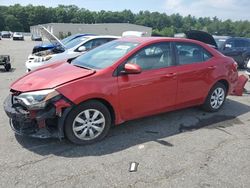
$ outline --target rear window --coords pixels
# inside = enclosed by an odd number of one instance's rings
[[[213,57],[212,56],[211,53],[206,50],[202,47],[198,45],[191,43],[179,43],[177,42],[176,44],[177,54],[179,62],[180,65],[197,63],[204,62],[208,60]]]

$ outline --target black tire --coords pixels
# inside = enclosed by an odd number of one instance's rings
[[[209,92],[207,97],[203,105],[202,104],[202,109],[208,112],[217,112],[223,105],[226,99],[227,91],[225,85],[219,82],[217,83],[213,86]],[[214,93],[217,89],[221,90],[222,89],[224,93],[224,95],[223,99],[221,98],[217,104],[219,105],[215,107],[213,107],[212,102],[212,100],[215,100],[211,98],[213,97],[212,96],[216,93]]]
[[[12,64],[8,63],[4,65],[5,69],[7,72],[10,71],[11,67],[11,65]]]
[[[105,105],[98,101],[95,100],[91,100],[81,104],[73,109],[66,118],[64,126],[65,134],[69,141],[73,143],[81,145],[88,144],[102,140],[108,133],[109,130],[111,126],[111,115],[108,109]],[[104,122],[105,122],[102,129],[103,129],[99,134],[97,130],[98,129],[94,129],[91,127],[85,128],[81,130],[77,131],[74,132],[73,127],[78,128],[76,127],[85,126],[91,126],[87,124],[90,123],[83,123],[75,122],[75,119],[83,114],[85,115],[84,113],[86,110],[91,112],[91,110],[95,110],[99,112],[102,119],[104,118]],[[99,135],[92,139],[87,140],[85,139],[81,139],[77,136],[80,136],[85,130],[85,135],[90,137],[90,130],[91,128],[91,132],[96,131]],[[89,120],[86,117],[85,121],[92,121],[93,121],[92,123],[94,123],[93,119],[89,118]],[[91,117],[93,118],[94,115],[92,113],[89,117],[93,116]],[[79,123],[79,126],[75,126],[75,125]],[[93,126],[97,126],[97,124],[93,124],[95,125]],[[85,129],[89,129],[86,132]],[[81,119],[82,120],[85,118]]]

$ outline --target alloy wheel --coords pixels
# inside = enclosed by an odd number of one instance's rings
[[[225,92],[223,88],[217,87],[219,88],[216,88],[213,92],[211,96],[210,103],[212,108],[217,109],[219,109],[223,103],[225,99]]]
[[[82,140],[92,140],[98,137],[103,131],[105,127],[105,118],[104,116],[99,110],[95,109],[87,109],[83,111],[76,116],[73,122],[72,128],[74,133],[76,137]]]

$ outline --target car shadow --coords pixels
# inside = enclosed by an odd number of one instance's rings
[[[17,69],[13,68],[12,68],[8,71],[6,71],[4,67],[2,68],[0,68],[0,72],[5,73],[13,72]]]
[[[102,141],[89,145],[79,146],[69,143],[66,139],[61,141],[54,139],[38,139],[26,137],[16,136],[17,141],[26,149],[33,152],[44,156],[52,154],[53,155],[72,158],[76,157],[91,156],[98,156],[105,155],[121,151],[136,145],[140,145],[149,142],[156,142],[167,147],[174,147],[174,145],[166,140],[167,137],[179,134],[188,131],[194,131],[201,128],[212,129],[217,129],[224,132],[226,134],[230,134],[224,129],[229,126],[236,126],[239,124],[245,124],[237,117],[250,111],[250,106],[228,99],[222,109],[216,113],[208,113],[203,111],[198,108],[190,108],[162,114],[130,121],[111,129],[107,137]]]

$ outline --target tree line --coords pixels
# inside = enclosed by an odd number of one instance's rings
[[[190,15],[184,17],[179,14],[168,15],[167,13],[163,13],[146,11],[141,11],[138,13],[134,13],[129,10],[117,11],[92,11],[72,5],[59,5],[55,8],[42,6],[35,6],[31,5],[23,6],[18,4],[11,6],[0,6],[0,31],[4,30],[13,31],[29,32],[30,26],[39,24],[52,23],[95,23],[129,23],[147,26],[153,28],[153,35],[166,36],[172,36],[176,33],[181,33],[193,29],[206,31],[212,34],[219,35],[224,35],[246,37],[250,37],[250,21],[243,21],[221,20],[216,17],[211,18],[209,17],[203,17],[197,18]]]

